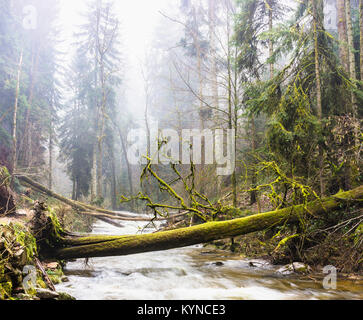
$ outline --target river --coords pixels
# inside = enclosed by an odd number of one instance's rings
[[[227,252],[211,250],[200,246],[184,248],[125,256],[89,259],[88,264],[83,258],[66,264],[65,273],[69,281],[56,286],[57,291],[67,292],[79,300],[227,300],[272,300],[315,299],[363,299],[363,281],[342,280],[338,281],[336,290],[325,290],[321,280],[311,279],[302,279],[296,276],[282,276],[276,271],[282,266],[274,266],[262,260],[248,260]],[[124,222],[125,227],[120,229],[103,222],[97,222],[93,229],[93,234],[110,234],[114,235],[135,234],[141,231],[145,223],[137,222]]]

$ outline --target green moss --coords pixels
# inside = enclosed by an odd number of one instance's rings
[[[16,238],[16,240],[20,245],[26,249],[27,257],[27,262],[31,261],[34,255],[37,255],[37,247],[36,240],[32,234],[28,231],[26,229],[23,225],[15,223],[16,224],[12,224],[8,225],[14,230],[14,234]]]
[[[0,300],[4,300],[10,298],[11,298],[12,288],[12,282],[10,281],[6,281],[8,282],[0,282]]]
[[[62,236],[65,232],[62,227],[57,216],[56,215],[53,211],[51,211],[49,216],[51,220],[53,227],[54,232],[56,237],[58,238]]]
[[[8,187],[10,184],[11,175],[10,174],[7,168],[3,166],[0,166],[0,184],[4,185]]]
[[[357,228],[354,233],[353,236],[353,240],[355,245],[356,245],[362,240],[363,234],[363,223],[361,223]],[[361,259],[359,263],[363,262],[362,261],[362,259]]]
[[[355,235],[359,236],[363,235],[363,223],[361,223],[357,228],[355,232]]]
[[[58,268],[54,270],[47,269],[46,271],[49,277],[53,284],[58,284],[62,282],[61,279],[64,275],[63,270],[60,268]]]
[[[38,277],[36,282],[38,287],[45,289],[47,289],[47,286],[45,282],[39,277]]]

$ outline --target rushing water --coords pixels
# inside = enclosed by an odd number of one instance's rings
[[[186,248],[124,256],[90,259],[86,265],[84,258],[67,264],[65,272],[70,281],[56,286],[58,291],[66,292],[81,300],[169,300],[250,299],[275,299],[363,299],[363,281],[338,281],[337,290],[325,290],[320,280],[303,280],[290,276],[282,276],[277,273],[278,266],[273,266],[263,261],[253,260],[253,267],[250,261],[225,252],[211,251],[201,246],[194,246]],[[114,227],[99,221],[94,227],[93,234],[136,234],[145,225],[139,222],[126,222],[122,229]]]

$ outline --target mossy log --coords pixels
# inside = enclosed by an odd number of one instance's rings
[[[306,206],[300,205],[232,220],[217,222],[210,222],[192,227],[150,234],[121,236],[92,236],[75,238],[71,237],[62,237],[57,243],[63,247],[52,250],[52,257],[64,260],[79,258],[117,256],[147,252],[165,250],[193,245],[217,240],[221,239],[234,237],[266,229],[275,226],[282,225],[287,222],[295,222],[307,215],[314,218],[322,217],[331,211],[336,210],[354,203],[361,203],[363,200],[363,185],[353,190],[346,192],[341,192],[334,196],[310,202]]]

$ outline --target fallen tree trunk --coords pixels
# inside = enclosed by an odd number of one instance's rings
[[[322,199],[313,201],[305,206],[301,205],[250,216],[233,220],[217,222],[210,222],[192,227],[150,234],[121,236],[95,236],[74,238],[68,237],[60,238],[57,244],[64,247],[52,250],[51,254],[53,258],[65,260],[80,258],[117,256],[147,252],[165,250],[199,244],[221,239],[234,237],[258,231],[264,230],[271,227],[282,225],[287,222],[295,222],[307,215],[311,217],[318,217],[328,213],[333,210],[340,209],[342,204],[359,203],[363,200],[363,185],[351,191],[338,193],[337,195]]]
[[[88,205],[77,201],[71,200],[56,193],[48,189],[42,185],[25,176],[20,176],[20,175],[16,177],[21,181],[27,184],[38,191],[48,196],[56,199],[74,208],[82,211],[86,211],[91,210],[97,212],[104,213],[113,216],[120,216],[127,217],[127,215],[125,215],[104,209]]]
[[[166,218],[160,218],[156,219],[145,217],[134,217],[105,209],[96,207],[83,203],[66,198],[48,189],[42,185],[25,176],[20,176],[20,175],[16,177],[21,181],[27,184],[36,190],[48,196],[56,199],[78,210],[80,214],[89,215],[99,219],[108,223],[110,223],[110,218],[111,219],[126,221],[144,221],[148,222],[152,220],[155,221],[163,221],[184,215],[185,215],[189,212],[186,212]],[[111,223],[112,224],[120,226],[119,224],[115,223]]]

